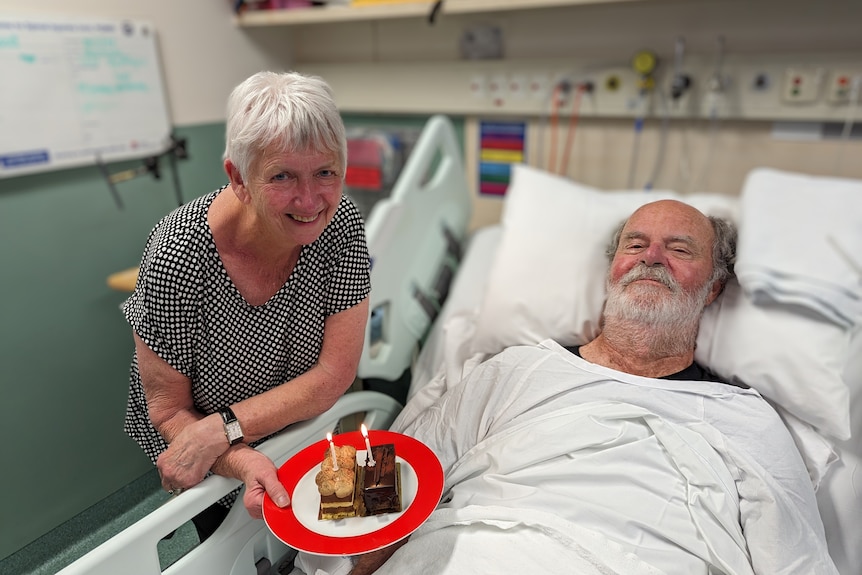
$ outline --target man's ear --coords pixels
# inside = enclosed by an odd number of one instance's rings
[[[240,172],[236,165],[229,159],[224,159],[224,169],[229,179],[232,190],[238,199],[243,203],[248,203],[250,200],[250,194],[244,183],[244,181]]]
[[[720,281],[716,280],[713,284],[711,289],[708,295],[706,300],[705,307],[711,304],[718,296],[722,292],[724,288],[724,284]]]

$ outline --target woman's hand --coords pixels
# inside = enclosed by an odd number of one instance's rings
[[[213,470],[219,474],[233,476],[243,481],[246,488],[243,500],[244,505],[252,518],[258,519],[262,518],[263,493],[267,493],[274,503],[280,507],[284,507],[290,505],[290,499],[286,490],[277,477],[277,471],[274,464],[268,457],[256,450],[246,445],[236,445],[216,463]]]
[[[163,488],[170,492],[180,489],[187,489],[201,482],[216,461],[230,446],[223,432],[223,423],[219,414],[213,414],[186,426],[171,441],[168,448],[158,458],[157,465],[162,481]]]

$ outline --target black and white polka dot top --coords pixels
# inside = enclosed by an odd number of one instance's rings
[[[334,217],[315,242],[302,248],[298,261],[284,286],[264,305],[248,305],[230,279],[218,253],[207,220],[207,210],[222,188],[179,207],[156,224],[147,241],[135,290],[121,307],[128,322],[145,343],[171,366],[191,379],[194,404],[205,415],[270,389],[307,371],[314,365],[321,350],[325,318],[361,302],[370,292],[369,258],[361,216],[350,199],[343,197]],[[149,419],[136,357],[132,360],[125,429],[153,461],[168,447]]]

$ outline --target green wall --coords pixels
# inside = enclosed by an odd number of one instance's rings
[[[150,463],[122,430],[132,343],[130,331],[118,308],[126,295],[108,288],[105,280],[110,274],[137,265],[150,227],[177,205],[170,163],[163,158],[161,180],[146,176],[116,185],[125,206],[119,210],[96,166],[0,180],[0,384],[0,452],[4,471],[0,476],[0,559],[8,556],[152,469]],[[221,160],[224,142],[222,123],[179,128],[175,135],[187,139],[188,159],[177,162],[183,197],[186,202],[216,188],[224,182]],[[355,116],[345,118],[346,124],[418,128],[424,125],[425,117],[380,118]],[[139,161],[109,165],[110,172],[139,166]]]
[[[120,211],[96,166],[0,180],[0,379],[0,437],[4,472],[0,476],[0,559],[11,553],[150,470],[150,463],[122,430],[132,343],[130,331],[118,308],[126,295],[106,286],[106,276],[138,264],[149,228],[177,205],[169,160],[163,157],[161,180],[146,176],[116,185],[126,207]],[[185,202],[215,188],[224,181],[220,158],[223,150],[223,124],[177,129],[176,135],[187,140],[189,159],[177,162]],[[108,165],[111,172],[140,165],[137,161]]]

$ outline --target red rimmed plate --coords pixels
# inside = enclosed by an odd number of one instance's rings
[[[333,520],[318,520],[319,496],[314,480],[329,443],[324,439],[302,450],[282,465],[278,471],[278,476],[291,498],[291,506],[279,509],[266,494],[263,505],[264,521],[273,534],[286,544],[298,550],[319,555],[351,555],[365,553],[386,547],[408,536],[424,522],[438,504],[443,488],[443,472],[437,456],[423,443],[406,435],[383,430],[369,430],[370,442],[374,445],[395,444],[396,460],[401,463],[402,487],[402,511],[398,513]],[[353,445],[357,450],[357,462],[363,466],[365,459],[365,440],[359,431],[337,435],[333,440],[336,445]]]

